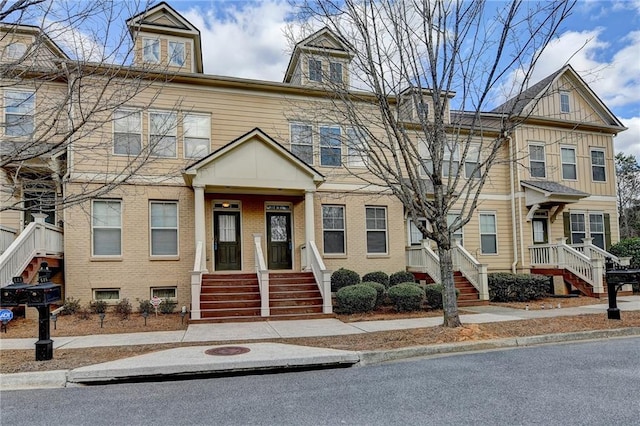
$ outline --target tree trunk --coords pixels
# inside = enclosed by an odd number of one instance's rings
[[[438,252],[440,260],[440,269],[443,288],[443,300],[444,322],[444,327],[460,327],[462,324],[459,317],[453,271],[452,250],[448,249],[438,248]]]

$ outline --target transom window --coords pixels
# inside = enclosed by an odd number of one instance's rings
[[[122,253],[122,218],[121,214],[122,210],[122,203],[118,200],[94,200],[92,204],[92,251],[94,256],[120,256]]]
[[[592,149],[591,152],[592,180],[598,182],[606,182],[605,153],[603,149]]]
[[[323,205],[322,208],[323,234],[323,245],[325,254],[345,254],[345,206]]]
[[[312,127],[310,124],[296,123],[292,123],[290,127],[291,137],[291,152],[303,161],[310,165],[313,165],[313,142]]]
[[[330,81],[333,83],[342,83],[343,79],[343,71],[342,64],[338,62],[330,62]]]
[[[319,130],[320,138],[320,165],[325,166],[331,166],[336,167],[341,165],[341,131],[340,127],[332,126],[320,126]]]
[[[546,170],[545,149],[544,145],[530,144],[529,147],[529,155],[530,171],[531,177],[537,177],[542,178],[546,177]]]
[[[178,256],[178,202],[165,202],[155,201],[150,203],[150,221],[151,243],[151,256]]]
[[[322,62],[319,60],[313,59],[309,59],[308,66],[309,64],[309,80],[311,81],[322,82]]]
[[[141,115],[140,111],[119,109],[114,112],[114,154],[123,155],[136,155],[140,154],[142,148],[141,125]]]
[[[210,133],[211,131],[210,116],[203,114],[185,114],[183,118],[184,134],[184,158],[202,158],[208,154],[210,149]]]
[[[169,41],[168,46],[168,51],[169,61],[170,65],[178,66],[182,67],[185,63],[185,44],[182,42],[173,41]]]
[[[382,254],[387,253],[387,232],[386,207],[366,207],[366,223],[367,245],[367,254]]]
[[[562,171],[562,178],[566,180],[577,180],[576,154],[575,148],[563,147],[561,149]]]
[[[144,38],[143,41],[143,61],[149,63],[160,63],[160,41],[157,39],[148,39]]]
[[[34,131],[35,95],[33,91],[22,91],[4,90],[4,102],[5,124],[4,128],[6,136],[13,136],[17,137],[26,136],[30,136]]]
[[[479,213],[480,225],[481,251],[482,254],[497,254],[497,234],[496,217],[495,213]]]
[[[165,112],[149,112],[149,117],[150,135],[149,139],[151,152],[152,155],[160,157],[169,157],[174,158],[177,156],[176,145],[177,121],[175,113]]]
[[[560,104],[561,112],[564,113],[569,113],[570,111],[570,97],[569,92],[560,92]]]

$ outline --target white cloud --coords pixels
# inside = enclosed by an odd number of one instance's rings
[[[229,3],[224,5],[225,9],[223,16],[216,9],[204,10],[193,8],[180,12],[194,25],[200,29],[203,49],[203,58],[205,73],[210,74],[278,81],[282,81],[289,59],[290,48],[284,33],[287,23],[287,17],[292,11],[287,1],[275,0],[267,0],[254,3]]]
[[[634,155],[639,162],[640,160],[640,117],[633,117],[629,118],[621,118],[622,123],[629,129],[615,137],[614,141],[615,151],[618,152],[622,152],[628,155]]]

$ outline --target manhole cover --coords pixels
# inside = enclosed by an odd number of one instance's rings
[[[209,349],[204,352],[208,355],[225,356],[229,356],[242,354],[250,352],[250,349],[246,347],[239,347],[229,346],[227,347],[222,347]]]

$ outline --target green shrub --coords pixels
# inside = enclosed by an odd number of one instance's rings
[[[81,308],[80,301],[81,300],[70,297],[69,298],[65,298],[63,306],[64,310],[61,312],[63,315],[71,315],[76,314]]]
[[[341,268],[333,272],[331,276],[331,291],[336,292],[342,288],[348,286],[359,284],[361,281],[360,276],[354,271],[343,268]]]
[[[612,246],[609,250],[609,252],[619,257],[631,257],[630,268],[640,268],[640,237],[636,237],[632,238],[627,238]],[[633,283],[633,289],[634,293],[640,293],[640,283]]]
[[[431,309],[443,309],[443,292],[444,288],[442,284],[430,284],[425,287],[425,295],[427,304],[429,305]]]
[[[389,280],[389,286],[393,286],[402,283],[411,282],[415,282],[415,278],[413,274],[411,272],[405,271],[400,271],[394,273],[390,275]]]
[[[163,299],[160,304],[159,307],[159,311],[163,314],[168,314],[172,313],[175,309],[177,305],[177,302],[173,300],[169,299]]]
[[[379,283],[383,285],[387,288],[389,287],[389,276],[385,272],[379,271],[375,271],[377,272],[371,272],[366,274],[362,277],[362,281],[365,282],[375,282]]]
[[[130,315],[132,312],[132,306],[128,299],[124,297],[115,307],[115,312],[119,315],[121,319],[128,319]]]
[[[348,314],[364,312],[368,312],[373,310],[376,302],[377,290],[368,285],[358,284],[344,287],[337,291],[336,295],[336,299],[339,311],[342,313]]]
[[[106,313],[108,306],[106,301],[102,300],[98,300],[90,303],[89,307],[92,313],[98,314],[102,313]]]
[[[533,274],[491,273],[488,277],[489,297],[492,302],[510,302],[515,301],[522,302],[540,299],[551,292],[551,280],[548,276]]]
[[[142,314],[143,313],[151,314],[155,311],[153,306],[150,301],[150,300],[145,299],[143,300],[137,299],[139,303],[138,312]]]
[[[425,293],[419,286],[414,283],[401,283],[389,288],[388,295],[396,309],[399,312],[420,310],[421,308]]]
[[[383,301],[384,301],[385,293],[386,289],[384,285],[377,282],[364,282],[360,285],[366,285],[375,289],[377,294],[376,297],[375,304],[374,308],[377,308],[382,305]]]

